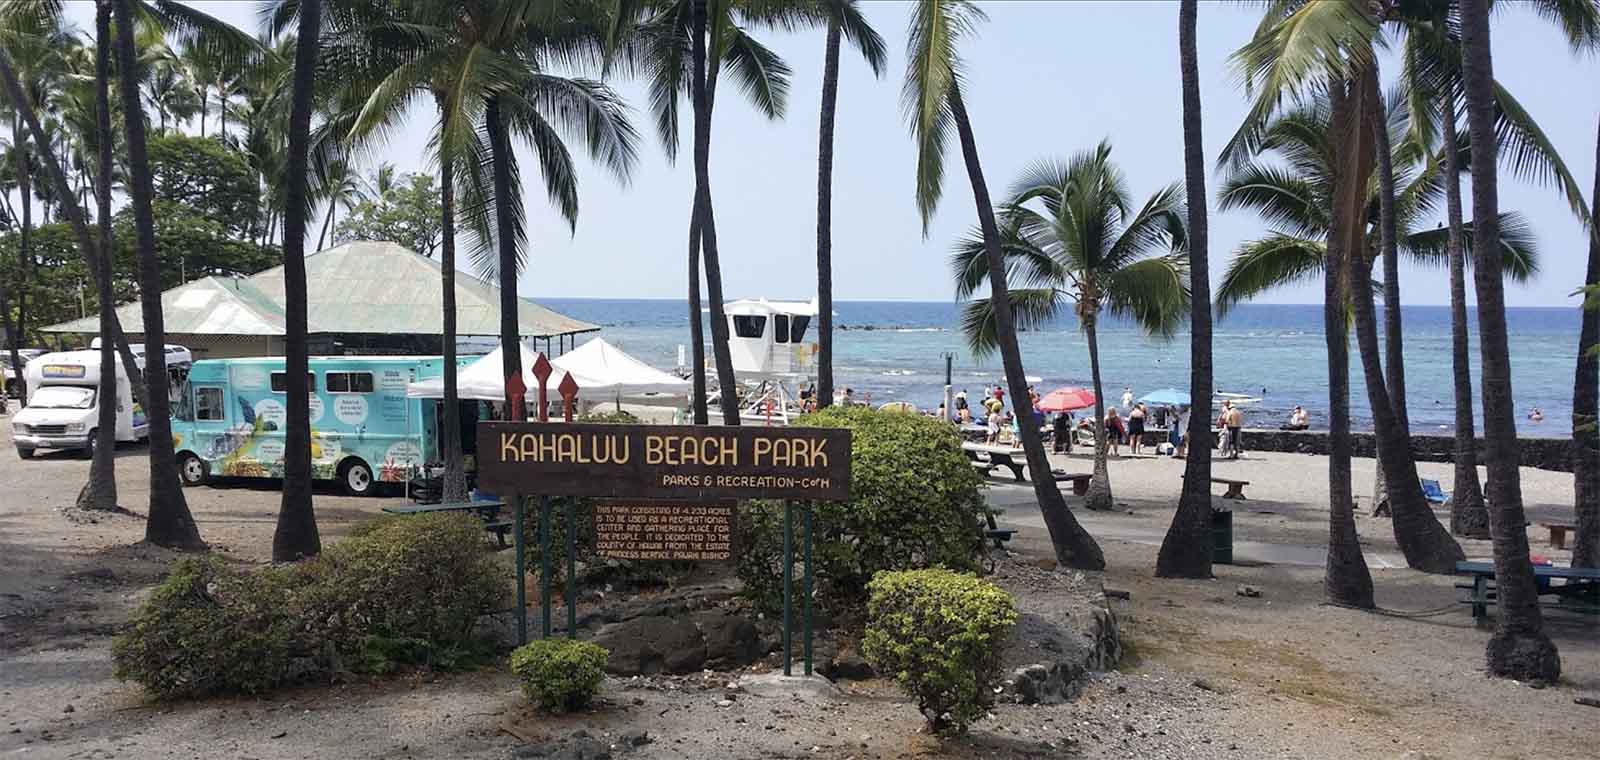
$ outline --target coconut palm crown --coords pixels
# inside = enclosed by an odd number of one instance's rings
[[[1270,229],[1266,236],[1240,244],[1227,268],[1216,295],[1216,309],[1222,317],[1238,304],[1271,289],[1320,277],[1325,266],[1332,200],[1328,196],[1333,168],[1332,142],[1329,132],[1331,109],[1325,96],[1317,96],[1272,118],[1262,130],[1257,154],[1230,169],[1218,192],[1218,210],[1252,209],[1264,218]],[[1423,221],[1436,210],[1443,197],[1443,147],[1421,162],[1416,143],[1398,138],[1410,129],[1405,109],[1391,107],[1389,129],[1395,140],[1397,242],[1401,252],[1417,262],[1437,267],[1447,265],[1447,229],[1422,229]],[[1527,221],[1514,211],[1500,214],[1504,274],[1521,283],[1538,271],[1537,246]],[[1378,208],[1374,181],[1367,206],[1368,262],[1376,259]],[[1404,92],[1391,96],[1391,101],[1404,98]],[[1468,247],[1472,225],[1466,224]]]

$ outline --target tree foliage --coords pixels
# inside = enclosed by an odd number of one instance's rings
[[[419,173],[407,173],[400,176],[396,183],[380,194],[365,196],[351,208],[346,218],[338,223],[334,237],[335,243],[363,240],[395,242],[432,259],[440,242],[442,226],[442,210],[438,185],[432,176]]]

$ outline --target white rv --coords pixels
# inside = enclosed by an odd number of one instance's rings
[[[20,458],[27,459],[38,449],[76,449],[91,457],[94,449],[100,402],[101,356],[99,350],[81,350],[46,354],[29,362],[25,371],[29,393],[26,407],[11,417],[14,444]],[[144,411],[132,398],[131,387],[121,365],[113,366],[116,379],[116,395],[111,402],[116,404],[116,441],[123,442],[141,440],[148,436],[148,421]],[[184,350],[176,353],[169,352],[168,358],[187,364],[190,355]],[[136,356],[137,362],[142,370],[143,356]]]

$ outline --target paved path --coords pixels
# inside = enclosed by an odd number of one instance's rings
[[[1122,512],[1095,512],[1078,509],[1073,514],[1098,541],[1112,540],[1159,547],[1164,538],[1167,526],[1151,527],[1148,518],[1134,517]],[[1322,567],[1325,563],[1326,545],[1281,544],[1239,540],[1235,538],[1233,553],[1236,560],[1255,563]],[[991,479],[987,493],[990,506],[1003,512],[997,519],[1009,525],[1045,531],[1045,527],[1030,485],[998,482]],[[1402,555],[1378,553],[1364,547],[1364,555],[1369,567],[1379,569],[1406,568]]]

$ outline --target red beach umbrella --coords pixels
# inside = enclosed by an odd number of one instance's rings
[[[1043,396],[1037,406],[1039,410],[1046,412],[1067,412],[1092,407],[1096,401],[1096,397],[1093,391],[1078,387],[1063,387],[1054,390]]]

